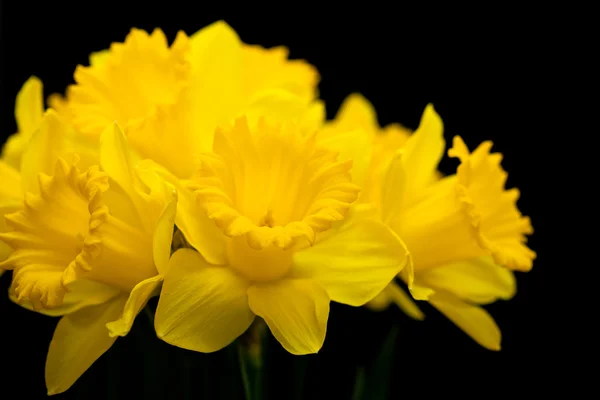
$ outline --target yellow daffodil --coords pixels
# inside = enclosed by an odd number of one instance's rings
[[[46,367],[46,381],[49,394],[59,393],[69,388],[88,367],[110,347],[117,337],[127,334],[137,314],[159,287],[169,260],[176,205],[175,191],[152,172],[136,168],[134,154],[128,150],[126,139],[115,124],[110,124],[101,135],[96,157],[85,147],[74,146],[72,130],[50,109],[43,118],[40,129],[33,134],[22,157],[21,172],[24,200],[21,209],[4,217],[9,230],[0,234],[0,238],[14,250],[0,267],[13,270],[11,297],[23,306],[52,316],[61,316],[50,345]]]
[[[158,28],[151,34],[134,28],[124,42],[113,44],[109,50],[94,55],[88,67],[78,67],[74,76],[76,84],[69,87],[65,98],[56,95],[51,98],[50,105],[71,122],[80,133],[97,138],[107,124],[117,121],[133,146],[142,156],[156,161],[180,178],[188,178],[194,171],[193,157],[196,153],[211,151],[213,132],[217,125],[230,121],[240,113],[267,109],[276,114],[291,114],[315,98],[318,75],[313,67],[302,61],[288,61],[286,48],[280,47],[269,49],[243,44],[234,30],[221,20],[188,37],[180,31],[170,48],[162,31]],[[317,102],[311,111],[318,122],[323,118],[322,106]]]
[[[37,190],[37,180],[34,175],[40,172],[50,173],[57,154],[68,155],[72,153],[74,149],[84,158],[83,162],[88,164],[97,163],[97,150],[86,140],[65,127],[52,111],[44,118],[44,112],[42,84],[38,78],[32,76],[23,86],[16,99],[15,115],[19,131],[10,137],[3,147],[0,159],[0,179],[2,183],[0,190],[0,234],[8,229],[3,215],[17,211],[22,208],[24,192]],[[0,261],[4,261],[13,250],[5,243],[0,240]]]
[[[526,246],[526,235],[533,233],[529,218],[523,217],[515,205],[519,195],[518,189],[504,190],[507,173],[500,166],[501,154],[490,153],[491,142],[484,142],[471,154],[460,137],[455,137],[449,155],[460,160],[456,175],[440,178],[437,169],[445,147],[442,121],[431,105],[427,106],[418,129],[411,136],[408,130],[393,125],[380,130],[373,107],[363,98],[354,94],[344,104],[335,120],[326,127],[323,142],[339,148],[346,142],[340,131],[347,132],[352,126],[365,143],[374,143],[373,150],[366,158],[365,190],[361,200],[375,204],[379,211],[379,217],[401,237],[410,252],[412,268],[407,268],[399,275],[409,286],[414,297],[429,302],[485,348],[500,350],[501,333],[491,317],[480,305],[512,297],[516,289],[512,270],[529,271],[536,254]],[[422,320],[423,314],[406,293],[393,282],[369,306],[380,310],[394,300],[409,316]],[[353,155],[357,148],[347,147],[344,154]]]
[[[406,249],[396,235],[383,224],[372,217],[368,207],[353,207],[360,191],[350,176],[351,160],[339,161],[337,153],[320,146],[315,133],[307,133],[300,123],[284,123],[262,118],[255,125],[242,116],[233,124],[216,130],[212,152],[199,155],[196,174],[180,186],[194,194],[192,198],[183,195],[178,210],[182,223],[178,225],[187,238],[205,238],[197,252],[191,249],[179,249],[171,258],[156,313],[155,325],[158,336],[172,345],[202,352],[213,352],[227,346],[247,329],[257,315],[263,318],[271,331],[285,349],[294,354],[316,353],[321,347],[325,337],[330,300],[355,306],[363,305],[377,295],[405,265],[407,258]]]

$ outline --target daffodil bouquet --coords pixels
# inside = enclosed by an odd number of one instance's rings
[[[17,131],[4,146],[0,163],[0,269],[12,270],[11,299],[24,308],[60,318],[47,355],[46,382],[49,394],[65,392],[120,337],[128,334],[134,321],[152,297],[159,296],[154,318],[156,336],[169,344],[195,352],[210,353],[223,349],[262,323],[288,353],[301,355],[319,352],[326,336],[330,301],[380,310],[394,303],[416,320],[424,317],[415,300],[428,301],[483,347],[499,351],[501,338],[496,322],[480,305],[514,296],[514,271],[529,271],[536,254],[526,246],[526,236],[532,233],[531,223],[516,207],[519,191],[505,189],[506,174],[500,165],[502,155],[491,152],[491,142],[483,142],[472,153],[460,137],[454,137],[447,155],[460,161],[455,175],[442,176],[437,169],[445,150],[442,121],[432,105],[428,105],[414,133],[398,124],[380,127],[373,107],[360,94],[349,95],[334,120],[326,121],[324,102],[317,97],[318,72],[305,61],[289,60],[285,47],[268,48],[244,44],[229,25],[218,21],[189,37],[181,31],[170,46],[162,31],[131,30],[125,40],[90,56],[89,66],[78,66],[66,93],[49,96],[46,109],[40,80],[32,76],[24,85],[16,100]]]

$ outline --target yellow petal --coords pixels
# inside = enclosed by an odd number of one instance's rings
[[[325,338],[329,311],[329,298],[326,291],[315,281],[300,279],[287,279],[271,283],[251,286],[248,290],[248,298],[250,306],[253,312],[264,319],[274,336],[288,352],[297,355],[316,353],[321,349]]]
[[[436,291],[429,301],[435,307],[473,339],[482,346],[490,350],[500,350],[501,332],[492,317],[483,308],[464,302],[451,294],[440,291]]]
[[[162,275],[157,275],[157,276],[147,279],[137,284],[130,293],[121,315],[117,320],[107,323],[106,326],[108,328],[111,337],[120,336],[124,336],[128,334],[136,317],[139,313],[146,305],[149,299],[153,296],[158,294],[160,285],[163,279]]]
[[[516,293],[516,281],[513,273],[494,263],[492,257],[483,257],[477,259],[446,265],[424,271],[419,274],[419,280],[423,285],[434,288],[440,288],[453,294],[459,298],[480,304],[490,303],[498,299],[510,299]]]
[[[98,306],[86,308],[62,318],[57,326],[49,348],[46,364],[46,383],[49,395],[61,393],[70,388],[73,384],[95,361],[110,348],[116,339],[110,336],[105,324],[119,317],[127,298],[123,295],[119,297],[107,303]]]
[[[40,173],[52,175],[58,158],[62,157],[70,161],[76,157],[79,168],[86,169],[97,163],[98,156],[97,151],[87,139],[75,135],[72,129],[63,122],[53,109],[46,112],[38,130],[32,136],[22,156],[20,168],[23,192],[39,193],[38,177]]]
[[[110,55],[110,50],[104,50],[100,51],[91,53],[89,57],[89,61],[91,66],[100,66],[107,61],[107,60]]]
[[[15,107],[15,116],[19,132],[26,136],[31,135],[39,126],[41,122],[44,110],[43,91],[42,82],[36,77],[32,75],[23,86],[17,97]]]
[[[325,119],[325,112],[324,105],[321,101],[312,102],[291,92],[278,88],[274,88],[261,91],[244,111],[244,113],[248,118],[250,125],[256,125],[258,121],[262,117],[268,118],[272,121],[284,122],[294,122],[303,127],[302,131],[310,134],[317,130],[323,123]]]
[[[109,177],[128,193],[133,192],[135,184],[134,181],[133,170],[138,161],[139,161],[134,152],[130,150],[127,140],[125,136],[117,124],[114,123],[107,126],[100,137],[100,164]]]
[[[355,93],[350,95],[345,99],[338,112],[335,118],[334,123],[339,125],[339,130],[341,131],[359,128],[370,134],[372,138],[379,129],[379,126],[375,109],[371,103],[361,94]]]
[[[443,124],[441,119],[434,109],[432,104],[428,104],[424,112],[420,124],[416,131],[410,136],[402,150],[403,157],[402,158],[405,170],[411,172],[406,177],[406,196],[412,197],[418,195],[419,191],[435,180],[438,165],[444,153],[445,143],[443,135]]]
[[[153,238],[153,251],[155,266],[160,274],[165,274],[168,267],[168,263],[171,255],[171,249],[173,237],[173,233],[177,207],[177,193],[173,191],[171,201],[167,204],[159,218],[156,227]]]
[[[266,89],[275,88],[282,89],[308,100],[314,99],[317,95],[317,85],[319,81],[319,73],[313,66],[302,60],[288,60],[288,49],[282,46],[273,47],[268,49],[255,45],[244,45],[242,49],[244,73],[244,96],[250,98]]]
[[[3,233],[8,232],[10,229],[6,222],[4,216],[16,212],[22,205],[20,181],[20,177],[17,171],[2,161],[0,161],[0,185],[0,234]],[[6,243],[0,240],[0,262],[4,261],[14,250]]]
[[[384,176],[384,180],[381,189],[381,219],[386,223],[393,219],[399,212],[403,205],[402,203],[404,198],[407,179],[407,173],[406,171],[402,153],[398,152],[393,158]]]
[[[246,292],[248,284],[226,267],[217,267],[209,265],[198,253],[190,249],[180,249],[171,257],[156,313],[155,326],[158,337],[170,344],[190,350],[202,352],[213,352],[224,348],[245,332],[255,318],[249,307]]]
[[[176,225],[183,233],[188,243],[201,253],[208,263],[215,265],[221,265],[225,264],[225,237],[212,220],[209,219],[201,205],[197,203],[195,194],[190,190],[183,186],[181,182],[178,178],[161,167],[147,160],[142,163],[143,168],[152,169],[164,179],[175,187],[178,195],[178,200],[176,218]]]
[[[41,122],[44,110],[43,93],[43,89],[41,81],[36,77],[32,76],[26,82],[18,93],[15,104],[15,116],[17,124],[18,132],[10,137],[8,139],[2,150],[2,158],[8,163],[15,168],[19,168],[22,153],[25,149],[34,131],[38,129]]]
[[[384,289],[407,263],[408,251],[400,239],[387,227],[382,223],[374,219],[361,219],[359,214],[357,219],[354,214],[350,214],[348,221],[337,231],[313,246],[294,254],[293,276],[304,277],[316,280],[325,288],[330,298],[334,301],[355,306],[360,306],[371,300]]]
[[[0,182],[3,182],[0,185],[0,203],[11,202],[21,202],[23,194],[21,186],[21,178],[17,169],[11,166],[0,159]]]
[[[119,289],[100,283],[85,279],[80,279],[72,282],[68,285],[68,290],[63,299],[63,303],[53,308],[35,308],[30,301],[23,299],[19,301],[15,292],[15,287],[12,285],[9,291],[9,296],[12,301],[29,310],[35,311],[48,316],[61,316],[74,313],[86,307],[99,305],[105,303],[123,293]]]
[[[385,310],[389,307],[392,302],[391,298],[385,289],[374,298],[372,300],[365,304],[366,307],[374,311],[380,312]]]
[[[322,145],[340,153],[340,160],[352,160],[353,164],[351,172],[354,183],[363,186],[367,178],[368,170],[372,155],[373,141],[379,129],[376,114],[372,105],[362,96],[358,94],[352,94],[345,100],[337,114],[335,120],[325,126],[319,133],[319,140]]]
[[[192,123],[195,141],[194,149],[199,152],[211,151],[214,131],[216,126],[227,121],[238,113],[242,106],[242,59],[241,42],[235,31],[223,21],[218,21],[202,29],[190,37],[192,70],[192,108],[195,113]]]
[[[22,184],[24,192],[39,193],[38,178],[40,173],[51,175],[59,155],[59,144],[68,129],[62,122],[53,110],[49,110],[44,116],[39,129],[32,137],[27,148],[23,154],[20,168],[22,180]]]
[[[134,214],[132,222],[137,221],[134,225],[141,225],[146,232],[155,233],[157,222],[169,203],[176,202],[176,194],[174,188],[162,180],[151,170],[147,171],[136,167],[139,157],[130,147],[128,142],[118,125],[112,124],[105,129],[100,138],[100,160],[103,170],[107,172],[113,183],[117,183],[120,189],[124,191],[126,196],[118,199],[119,203],[127,202],[132,206]],[[109,205],[113,214],[116,200]],[[172,227],[166,226],[162,229],[171,230],[168,234],[172,235]]]
[[[404,290],[394,282],[393,282],[388,285],[384,291],[395,304],[405,313],[410,317],[417,320],[423,320],[425,316],[416,304]]]

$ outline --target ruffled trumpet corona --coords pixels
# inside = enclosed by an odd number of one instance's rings
[[[253,128],[243,116],[233,126],[217,130],[212,153],[202,154],[198,160],[198,171],[183,187],[194,195],[194,201],[182,202],[179,210],[183,221],[191,221],[180,226],[187,237],[211,237],[213,241],[200,252],[187,249],[177,251],[172,257],[157,310],[155,324],[158,336],[174,345],[203,352],[212,352],[225,347],[245,331],[257,315],[265,320],[271,331],[285,349],[294,354],[316,353],[324,343],[330,300],[357,306],[362,305],[376,296],[405,265],[408,255],[402,243],[393,232],[363,209],[353,207],[361,189],[350,181],[351,160],[338,161],[337,153],[319,146],[315,134],[302,134],[295,124],[268,123],[262,118]],[[198,219],[207,221],[203,224],[195,223]],[[193,232],[200,229],[211,232]]]

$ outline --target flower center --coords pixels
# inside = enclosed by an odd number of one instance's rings
[[[228,256],[230,265],[250,280],[263,281],[277,279],[285,275],[291,267],[291,254],[294,248],[314,243],[318,233],[329,230],[333,223],[344,218],[350,206],[358,198],[359,188],[351,182],[350,173],[351,161],[337,162],[337,153],[317,147],[315,135],[304,136],[292,125],[271,126],[261,119],[253,130],[245,118],[239,118],[231,129],[218,129],[215,136],[213,153],[199,156],[199,170],[187,186],[195,192],[199,202],[210,217],[229,239]]]

